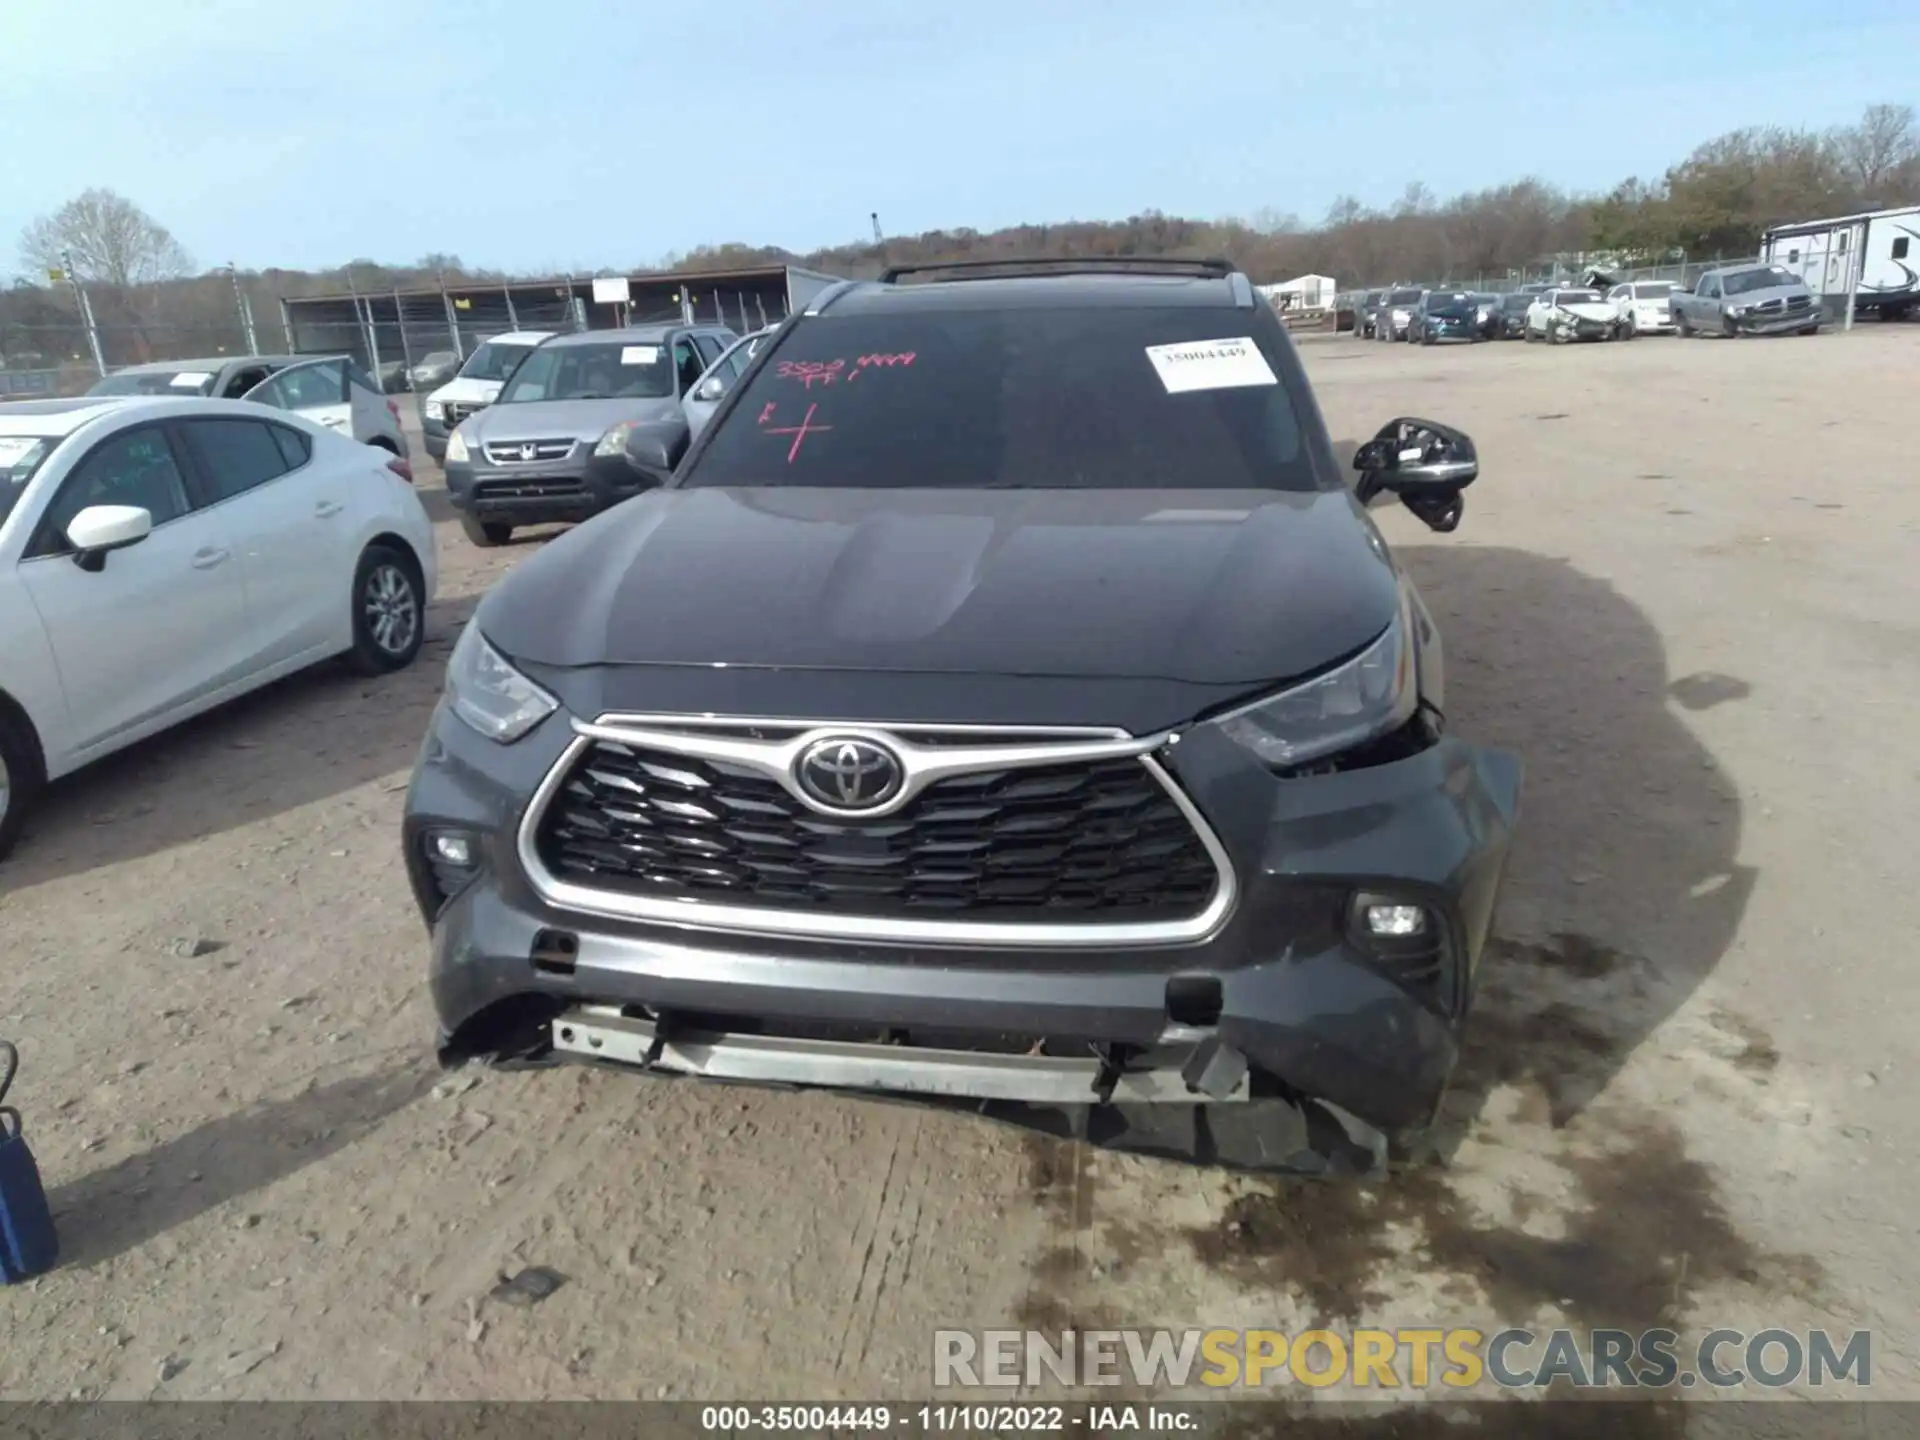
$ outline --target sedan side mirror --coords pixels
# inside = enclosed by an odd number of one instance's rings
[[[683,417],[637,425],[628,435],[625,454],[629,466],[640,474],[650,486],[662,485],[670,478],[690,444],[690,431]]]
[[[104,568],[107,553],[141,542],[150,535],[152,528],[151,513],[141,506],[97,505],[82,509],[69,523],[65,536],[74,549],[73,559],[84,571],[97,572]]]
[[[1463,432],[1430,420],[1402,416],[1387,425],[1354,452],[1353,468],[1360,473],[1355,494],[1363,505],[1382,493],[1391,493],[1433,530],[1446,533],[1456,529],[1464,509],[1463,491],[1478,475],[1477,453],[1470,438]]]

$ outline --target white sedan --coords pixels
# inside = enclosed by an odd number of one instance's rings
[[[1615,312],[1596,290],[1585,288],[1549,289],[1534,298],[1526,313],[1524,340],[1564,343],[1576,340],[1609,340],[1615,338]]]
[[[365,674],[408,666],[418,654],[437,575],[432,527],[399,458],[306,419],[244,401],[84,397],[0,406],[0,857],[16,838],[26,804],[41,785],[165,728],[324,658],[343,656]]]
[[[1617,283],[1608,293],[1607,300],[1614,313],[1616,333],[1620,338],[1628,339],[1647,334],[1671,334],[1676,329],[1671,307],[1673,283],[1665,280]]]

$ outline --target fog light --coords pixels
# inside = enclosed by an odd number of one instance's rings
[[[1419,906],[1388,904],[1375,904],[1366,907],[1364,917],[1368,932],[1375,937],[1409,938],[1425,934],[1428,926],[1425,911]]]
[[[472,840],[468,835],[442,832],[431,836],[429,844],[430,853],[434,861],[460,868],[469,868],[473,862]]]

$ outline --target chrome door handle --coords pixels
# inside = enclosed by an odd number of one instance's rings
[[[324,501],[316,504],[314,514],[319,518],[330,518],[343,510],[343,505],[337,502]]]
[[[225,562],[231,555],[230,549],[208,547],[197,551],[191,561],[194,568],[204,570],[212,569]]]

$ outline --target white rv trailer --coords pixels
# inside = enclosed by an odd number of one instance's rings
[[[1773,227],[1762,238],[1761,258],[1801,276],[1832,318],[1843,311],[1850,284],[1853,288],[1856,315],[1873,313],[1887,319],[1901,319],[1920,304],[1920,206],[1908,206]]]

